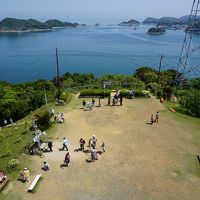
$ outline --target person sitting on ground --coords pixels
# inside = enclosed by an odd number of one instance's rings
[[[24,173],[24,181],[25,179],[28,183],[29,182],[30,174],[30,170],[29,172],[28,168],[24,168],[23,175]]]
[[[67,152],[64,159],[64,165],[65,163],[67,167],[68,167],[70,160],[71,160],[69,152]]]
[[[42,169],[46,171],[50,170],[50,165],[45,161],[44,160],[44,164]]]
[[[67,143],[67,139],[65,138],[63,138],[63,150],[67,149],[66,150],[68,151]]]
[[[84,151],[85,139],[84,141],[81,137],[79,143],[80,141],[80,150],[83,151]]]
[[[155,119],[155,123],[156,121],[158,124],[159,119],[160,113],[161,112],[157,111]]]
[[[52,153],[53,149],[52,151],[53,144],[52,141],[48,140],[48,147]]]
[[[20,171],[19,180],[23,182],[26,182],[25,175],[24,177],[24,172],[22,171]]]

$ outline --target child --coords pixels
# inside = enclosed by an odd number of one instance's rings
[[[155,122],[156,121],[158,124],[160,112],[158,111],[157,110]]]
[[[151,115],[151,125],[153,125],[154,121],[155,123],[154,117],[155,116]]]

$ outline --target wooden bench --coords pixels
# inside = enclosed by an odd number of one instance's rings
[[[35,179],[34,180],[28,190],[28,192],[31,192],[32,191],[39,180],[41,176],[41,173],[40,175],[36,175]]]

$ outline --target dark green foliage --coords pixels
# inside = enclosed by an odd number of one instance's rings
[[[48,101],[49,102],[55,101],[54,100],[55,87],[51,81],[46,81],[40,80],[35,82],[29,83],[25,83],[16,85],[12,84],[8,84],[0,83],[0,89],[1,87],[3,92],[4,91],[0,97],[0,125],[2,125],[4,119],[8,119],[7,120],[11,117],[14,121],[18,120],[24,117],[32,111],[38,108],[44,104],[45,103],[44,94],[44,88],[46,91],[46,93]]]
[[[52,28],[36,20],[32,19],[25,20],[23,19],[7,18],[6,18],[0,22],[0,30],[10,30],[23,31],[35,29],[47,29]]]
[[[163,34],[167,31],[163,28],[151,27],[153,28],[151,28],[148,30],[148,34],[152,35],[156,34],[155,35]]]
[[[198,117],[200,117],[200,91],[198,90],[193,90],[189,92],[182,96],[182,98],[180,102],[182,106],[184,106],[189,111],[190,115]]]
[[[62,100],[67,103],[69,103],[72,99],[73,96],[71,96],[73,95],[67,92],[63,92],[61,96],[60,95],[60,100]]]
[[[89,96],[94,97],[92,96],[96,97],[94,96],[99,97],[106,97],[110,96],[110,91],[106,90],[105,89],[105,93],[104,90],[98,89],[100,90],[87,89],[89,90],[82,90],[79,97],[91,97]]]
[[[44,23],[38,21],[33,19],[29,19],[27,20],[23,19],[9,18],[4,18],[0,23],[0,30],[3,31],[24,31],[40,29],[51,29],[54,27],[73,27],[78,26],[78,24],[67,22],[62,22],[58,20],[49,20]]]
[[[37,124],[39,129],[43,131],[49,129],[47,128],[51,127],[51,120],[50,122],[51,117],[50,113],[46,111],[42,111],[40,112],[35,115],[36,121]]]
[[[152,82],[147,84],[147,89],[156,96],[160,96],[158,97],[163,96],[163,89],[161,85],[155,82]]]

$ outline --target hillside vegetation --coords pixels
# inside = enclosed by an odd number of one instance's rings
[[[178,110],[185,113],[193,116],[200,117],[200,78],[197,78],[189,80],[185,78],[182,86],[177,88],[174,81],[177,74],[176,70],[170,70],[162,71],[159,75],[159,72],[149,67],[141,67],[136,70],[135,74],[131,75],[112,75],[110,74],[98,77],[92,74],[66,73],[60,78],[61,92],[61,99],[66,100],[68,97],[65,92],[80,92],[84,90],[84,94],[99,94],[97,90],[103,91],[105,85],[106,89],[120,89],[133,90],[137,92],[138,96],[142,96],[142,90],[148,90],[159,98],[163,97],[168,100],[176,97],[176,103]],[[3,125],[4,119],[9,120],[11,118],[15,121],[21,119],[34,110],[45,104],[45,93],[48,102],[54,102],[56,97],[58,97],[57,89],[56,88],[58,82],[55,77],[52,81],[41,80],[34,82],[19,84],[13,84],[4,82],[0,82],[0,125]],[[87,92],[88,88],[91,92]]]
[[[58,20],[49,20],[45,22],[44,23],[33,19],[29,19],[27,20],[23,19],[9,18],[4,18],[0,23],[0,31],[23,31],[40,30],[49,30],[53,28],[54,27],[74,27],[78,25],[78,24],[75,23],[75,24],[68,22],[62,22]]]

